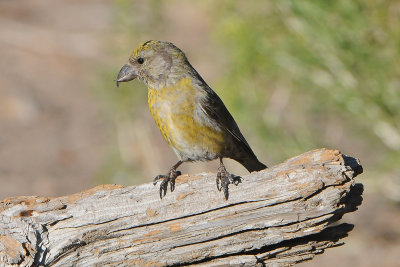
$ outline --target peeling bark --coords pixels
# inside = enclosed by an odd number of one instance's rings
[[[343,244],[343,239],[354,226],[345,223],[332,225],[346,213],[355,211],[362,200],[362,184],[355,184],[354,177],[363,172],[357,159],[343,155],[337,150],[318,149],[308,152],[265,170],[244,176],[238,186],[230,185],[230,198],[226,201],[215,185],[215,174],[182,175],[176,179],[176,191],[168,193],[161,201],[158,196],[158,189],[149,183],[138,186],[101,185],[80,193],[57,198],[24,196],[6,199],[0,202],[0,265],[37,266],[91,266],[95,265],[108,266],[178,266],[185,265],[218,266],[225,265],[260,266],[268,265],[285,266],[312,259],[316,255],[324,252],[328,248]]]

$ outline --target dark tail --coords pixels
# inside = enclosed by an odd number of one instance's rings
[[[268,168],[265,164],[261,163],[255,156],[253,157],[248,157],[240,159],[234,159],[243,165],[249,172],[258,171]]]

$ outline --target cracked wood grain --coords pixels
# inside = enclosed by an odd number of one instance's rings
[[[354,178],[363,171],[357,159],[343,155],[338,150],[318,149],[299,155],[271,168],[242,177],[242,182],[238,186],[230,185],[230,200],[225,200],[215,187],[215,174],[182,175],[178,177],[175,192],[170,192],[160,201],[157,190],[151,183],[138,186],[102,185],[80,193],[57,198],[41,197],[14,197],[0,201],[0,266],[69,266],[73,265],[84,266],[180,266],[184,265],[205,266],[237,265],[248,266],[285,266],[312,259],[315,255],[323,253],[327,248],[341,245],[353,226],[345,223],[335,224],[345,213],[355,211],[361,203],[362,185],[355,183]]]

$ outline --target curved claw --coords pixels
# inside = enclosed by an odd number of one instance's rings
[[[224,196],[227,201],[229,197],[229,195],[228,186],[227,186],[225,187],[224,188]]]
[[[170,184],[170,188],[171,192],[173,192],[175,188],[175,179],[171,179],[169,182]]]
[[[228,200],[229,196],[229,184],[233,183],[237,186],[241,181],[240,177],[231,174],[227,171],[226,170],[225,166],[221,165],[218,170],[216,180],[217,188],[219,191],[223,191],[225,199]]]
[[[159,191],[160,196],[160,200],[161,199],[166,195],[168,187],[168,184],[170,184],[170,188],[171,192],[173,192],[175,188],[175,181],[177,177],[181,175],[181,172],[173,169],[171,169],[168,175],[157,175],[153,181],[153,185],[156,185],[159,180],[162,180]]]
[[[219,185],[222,184],[221,177],[221,173],[219,172],[217,173],[216,184],[218,191],[221,191],[222,187],[222,186]]]
[[[166,195],[168,184],[168,179],[165,179],[161,182],[159,191],[160,195],[160,199],[161,199]]]

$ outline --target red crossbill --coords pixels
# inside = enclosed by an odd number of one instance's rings
[[[223,190],[226,200],[228,196],[228,185],[235,181],[235,176],[228,173],[223,163],[223,158],[231,158],[242,164],[249,172],[258,171],[268,167],[259,161],[240,131],[235,121],[220,98],[207,84],[192,66],[183,52],[172,43],[161,41],[147,41],[136,48],[129,58],[129,62],[122,67],[117,78],[117,83],[130,81],[137,78],[146,84],[148,88],[148,103],[150,111],[157,125],[166,141],[172,148],[180,160],[174,165],[166,175],[158,175],[154,180],[154,184],[161,180],[159,193],[161,198],[165,196],[169,182],[171,191],[175,189],[175,180],[181,173],[177,169],[183,162],[198,161],[207,161],[219,158],[221,164],[218,169],[216,183],[219,191]]]

